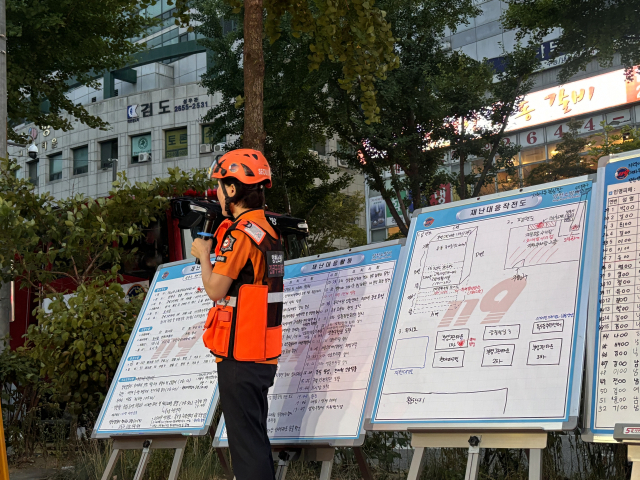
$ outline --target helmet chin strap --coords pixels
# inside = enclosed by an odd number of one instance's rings
[[[219,185],[222,189],[223,195],[225,199],[224,213],[229,217],[233,217],[233,216],[229,208],[230,200],[231,199],[228,194],[226,188],[226,187],[223,182],[219,182]]]

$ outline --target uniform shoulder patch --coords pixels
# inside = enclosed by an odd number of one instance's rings
[[[227,234],[223,241],[220,251],[220,253],[224,253],[229,252],[233,250],[234,242],[235,244],[236,240],[230,233],[228,234]]]
[[[241,222],[236,228],[242,231],[252,238],[258,245],[262,242],[266,235],[266,232],[254,223],[247,220],[248,221]]]
[[[227,259],[228,258],[222,255],[220,255],[216,257],[216,262],[225,263],[226,263]]]

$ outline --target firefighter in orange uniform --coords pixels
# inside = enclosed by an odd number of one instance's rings
[[[212,165],[211,176],[219,181],[217,195],[225,215],[231,218],[223,223],[216,232],[216,261],[213,267],[209,261],[212,243],[198,238],[193,242],[191,253],[201,261],[203,285],[208,295],[216,304],[209,313],[203,336],[204,343],[216,357],[221,404],[228,434],[234,473],[237,480],[273,480],[275,475],[270,443],[267,434],[268,390],[273,384],[282,345],[282,306],[284,263],[284,255],[280,236],[268,222],[264,213],[264,188],[271,188],[271,172],[265,157],[257,150],[239,149],[228,152]]]

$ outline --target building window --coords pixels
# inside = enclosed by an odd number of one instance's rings
[[[109,141],[100,143],[101,161],[101,169],[107,169],[112,167],[114,162],[118,160],[118,143],[117,139]]]
[[[73,175],[83,174],[88,172],[88,145],[83,147],[77,148],[72,150],[73,154]]]
[[[319,142],[314,145],[314,150],[318,152],[319,155],[326,155],[326,142]]]
[[[165,131],[165,158],[174,158],[188,155],[188,142],[187,127],[180,129]]]
[[[536,147],[524,149],[521,152],[521,164],[527,164],[545,160],[546,158],[545,149],[544,145],[539,147]]]
[[[39,162],[40,161],[37,160],[30,162],[27,163],[28,173],[28,180],[33,184],[38,187],[38,166]]]
[[[151,154],[151,133],[142,135],[131,137],[131,163],[135,164],[139,162],[139,155],[142,153],[146,153]]]
[[[201,143],[204,144],[211,144],[211,145],[225,142],[225,136],[216,136],[214,133],[213,126],[209,125],[202,125],[202,139]]]
[[[58,180],[62,178],[62,153],[58,153],[49,157],[49,181]]]

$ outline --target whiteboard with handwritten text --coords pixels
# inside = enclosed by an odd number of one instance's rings
[[[107,438],[114,435],[139,434],[177,434],[203,435],[208,432],[217,402],[217,371],[214,357],[204,345],[201,338],[207,314],[213,303],[205,293],[201,280],[200,267],[190,260],[160,266],[156,273],[98,418],[93,434],[93,438]]]
[[[638,426],[640,422],[640,237],[638,233],[638,216],[640,212],[640,155],[637,151],[612,156],[607,166],[598,170],[599,186],[596,235],[597,241],[594,247],[594,255],[599,261],[592,266],[592,297],[594,302],[590,303],[587,351],[587,383],[585,418],[582,433],[583,440],[612,442],[616,424]]]
[[[383,329],[383,325],[402,245],[399,240],[286,262],[285,267],[283,321],[283,351],[280,357],[274,385],[269,391],[269,410],[267,425],[270,442],[282,444],[315,443],[339,445],[360,445],[364,439],[364,415],[375,359]],[[225,446],[228,441],[224,421],[220,421],[214,445]]]
[[[566,429],[576,422],[583,355],[588,282],[582,280],[588,259],[587,244],[592,182],[584,177],[570,182],[563,182],[451,204],[438,209],[425,209],[414,216],[408,242],[408,253],[394,321],[371,419],[373,429],[435,428],[468,425],[501,428],[524,424],[530,428]]]

